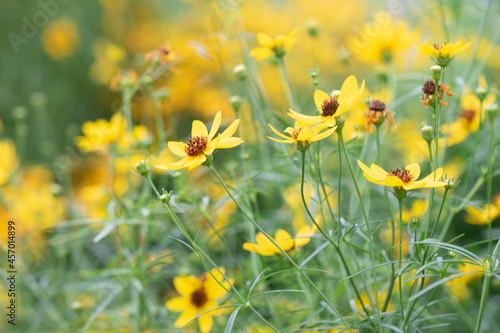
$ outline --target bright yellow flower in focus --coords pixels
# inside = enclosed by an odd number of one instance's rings
[[[72,55],[73,55],[76,47],[80,41],[77,25],[72,20],[63,19],[51,23],[42,33],[42,41],[45,52],[54,60],[59,61]]]
[[[425,55],[430,55],[436,57],[436,62],[439,66],[446,67],[454,56],[456,54],[462,52],[466,50],[471,46],[471,42],[464,45],[462,41],[460,41],[455,44],[451,43],[439,44],[435,44],[432,46],[427,43],[422,44],[421,42],[417,40],[419,46],[415,46],[419,53]]]
[[[336,118],[348,111],[357,103],[363,91],[366,82],[363,80],[361,87],[358,87],[358,82],[354,75],[350,75],[344,82],[339,93],[338,97],[333,97],[320,90],[316,90],[314,97],[315,104],[320,114],[319,116],[313,116],[303,115],[290,109],[289,116],[307,125],[313,125],[323,123],[330,127],[336,126]]]
[[[224,132],[215,137],[221,122],[221,111],[219,111],[215,117],[213,124],[209,133],[205,124],[198,120],[193,121],[192,126],[192,137],[187,143],[170,141],[167,143],[171,152],[180,157],[184,157],[180,161],[162,166],[156,166],[157,168],[164,169],[176,170],[184,168],[191,170],[199,166],[207,160],[207,156],[211,156],[215,149],[222,148],[232,148],[239,145],[243,142],[242,138],[232,137],[236,130],[239,124],[239,119],[235,120]]]
[[[484,205],[481,209],[471,206],[466,207],[465,209],[467,213],[465,217],[465,221],[470,224],[477,225],[486,225],[488,220],[488,205]],[[492,201],[491,208],[491,212],[490,221],[493,221],[500,216],[500,193],[499,195],[494,196]]]
[[[10,140],[6,141],[0,141],[0,156],[2,157],[0,160],[0,186],[6,184],[11,176],[17,169],[19,165],[19,161],[17,157],[15,144]]]
[[[358,164],[364,173],[363,174],[367,180],[373,183],[385,186],[407,190],[411,190],[421,188],[429,188],[442,187],[446,185],[446,182],[438,181],[441,177],[443,172],[442,168],[437,169],[435,172],[420,180],[416,180],[420,175],[420,166],[416,163],[412,163],[401,169],[393,170],[389,173],[380,167],[374,164],[371,164],[370,168],[358,160]]]
[[[321,140],[331,135],[335,131],[337,127],[336,126],[326,131],[322,131],[329,126],[324,124],[320,124],[315,126],[311,128],[299,121],[296,121],[294,127],[287,127],[283,132],[289,134],[289,136],[284,135],[278,131],[270,124],[268,124],[272,131],[285,140],[278,139],[268,136],[268,138],[274,141],[284,143],[294,143],[303,146],[307,146],[314,142]]]
[[[225,311],[217,310],[218,304],[218,300],[226,296],[227,292],[218,282],[222,283],[226,289],[230,289],[230,284],[234,284],[234,279],[229,279],[230,282],[226,281],[223,276],[216,268],[211,270],[211,274],[205,273],[199,277],[191,276],[179,276],[173,279],[175,290],[181,295],[166,302],[166,307],[170,310],[183,313],[177,319],[173,325],[177,328],[182,327],[198,315],[204,312],[211,311],[197,318],[202,333],[208,333],[212,329],[213,323],[213,317],[221,314]],[[220,271],[225,275],[225,267],[219,267]]]
[[[266,34],[262,33],[257,33],[256,37],[258,42],[261,46],[251,50],[250,55],[257,60],[262,60],[269,57],[273,56],[273,55],[279,58],[283,57],[286,53],[286,52],[291,50],[297,41],[296,35],[298,31],[298,28],[294,28],[289,34],[285,35],[280,35],[275,38],[273,38]]]
[[[88,121],[83,124],[82,129],[84,136],[80,136],[75,139],[75,142],[82,152],[106,152],[110,144],[117,142],[124,131],[126,127],[126,123],[121,113],[117,112],[112,117],[110,121],[103,119],[99,119],[94,122]]]
[[[314,235],[316,228],[314,227],[305,226],[300,228],[294,238],[287,232],[281,229],[276,232],[274,239],[276,243],[283,251],[287,252],[296,249],[305,245],[310,242],[310,237]],[[282,253],[279,248],[274,245],[264,234],[259,232],[256,236],[256,244],[247,242],[243,243],[243,249],[251,252],[255,252],[263,256],[270,256]]]

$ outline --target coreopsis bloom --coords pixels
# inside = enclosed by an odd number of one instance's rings
[[[257,60],[262,60],[269,57],[273,56],[273,55],[279,58],[284,56],[287,51],[291,50],[297,41],[296,35],[298,31],[298,28],[296,28],[286,35],[280,35],[274,38],[273,38],[266,34],[262,33],[257,33],[256,38],[261,47],[257,47],[251,50],[250,55]]]
[[[395,130],[397,126],[395,122],[393,113],[386,109],[386,104],[378,99],[373,99],[368,106],[368,110],[365,113],[365,127],[368,133],[372,134],[373,132],[371,125],[380,126],[385,118],[386,125],[385,129],[383,133],[385,135],[389,128],[389,123],[393,124],[392,125],[391,129]]]
[[[316,229],[313,227],[305,226],[300,228],[294,238],[287,232],[281,229],[276,232],[274,239],[281,249],[286,252],[296,249],[305,245],[310,242],[310,237],[314,235]],[[270,256],[282,253],[279,248],[274,245],[264,234],[259,232],[256,236],[256,244],[247,242],[243,243],[243,249],[251,252],[255,252],[263,256]]]
[[[322,131],[329,126],[321,124],[315,126],[311,128],[299,121],[296,121],[294,127],[288,127],[283,131],[289,135],[289,136],[284,135],[278,131],[270,124],[268,124],[272,131],[285,140],[278,139],[268,136],[268,138],[274,141],[284,143],[294,143],[300,148],[308,148],[311,143],[321,140],[329,136],[336,130],[336,126],[325,131]]]
[[[73,21],[66,19],[61,19],[51,23],[43,30],[41,38],[45,52],[55,61],[60,61],[73,55],[80,41],[77,25]]]
[[[337,97],[333,97],[326,93],[320,90],[316,90],[314,97],[315,104],[320,114],[317,116],[309,116],[298,113],[290,109],[289,116],[307,125],[313,125],[323,123],[328,126],[331,127],[335,126],[337,117],[350,110],[358,101],[363,91],[366,82],[363,80],[361,87],[358,87],[358,82],[354,75],[351,75],[345,80]]]
[[[420,52],[418,53],[425,55],[430,55],[436,57],[435,61],[438,65],[442,67],[446,67],[454,56],[456,54],[462,52],[466,50],[471,46],[471,42],[464,45],[462,41],[460,41],[455,44],[451,43],[439,44],[435,44],[432,46],[427,43],[422,44],[419,40],[416,42],[420,45],[414,47]]]
[[[208,333],[212,329],[213,323],[213,316],[221,315],[223,311],[217,310],[219,300],[224,297],[227,293],[226,289],[230,289],[230,284],[234,283],[234,279],[230,278],[228,283],[224,278],[225,270],[223,266],[218,269],[211,269],[211,274],[205,273],[198,277],[192,276],[179,276],[173,279],[175,290],[181,295],[166,302],[166,307],[170,310],[183,313],[177,319],[174,324],[177,329],[185,325],[194,318],[204,312],[210,311],[198,317],[198,323],[202,333]],[[224,285],[224,289],[220,284]],[[222,275],[219,270],[223,273]]]
[[[429,108],[429,105],[434,108],[435,106],[436,82],[432,79],[428,79],[424,84],[422,88],[422,101],[425,106]],[[443,93],[447,96],[453,96],[454,94],[448,91],[450,87],[443,84],[438,84],[438,99],[441,106],[445,106],[449,103],[443,100]]]
[[[486,225],[488,220],[488,205],[484,205],[481,209],[471,206],[466,207],[465,209],[467,213],[465,217],[465,221],[470,224],[479,225]],[[492,199],[490,220],[491,222],[500,216],[500,193]]]
[[[121,113],[117,112],[111,117],[110,121],[103,119],[99,119],[94,122],[90,121],[85,122],[82,126],[82,131],[85,136],[80,136],[75,139],[76,144],[82,152],[102,152],[107,151],[109,145],[117,142],[125,131],[126,129],[126,123]]]
[[[192,137],[187,143],[181,142],[169,141],[168,146],[171,152],[179,157],[183,157],[180,161],[162,166],[156,166],[157,168],[164,169],[176,170],[184,168],[191,170],[199,166],[207,160],[207,156],[211,156],[215,149],[222,148],[232,148],[239,145],[244,141],[240,138],[232,137],[236,130],[239,124],[239,119],[235,120],[224,132],[215,137],[221,123],[221,111],[219,111],[215,117],[209,134],[206,125],[198,120],[193,121],[192,126]]]
[[[442,187],[446,185],[447,182],[439,181],[443,172],[442,168],[438,168],[435,172],[420,180],[417,180],[420,175],[420,166],[416,163],[412,163],[401,169],[392,169],[390,173],[375,164],[371,164],[370,168],[358,160],[358,164],[364,173],[363,174],[367,180],[373,183],[398,189],[411,190],[421,188],[425,188]]]
[[[3,156],[0,160],[0,186],[8,182],[11,176],[17,169],[19,165],[19,161],[17,157],[15,144],[10,140],[6,141],[0,141],[0,156]]]

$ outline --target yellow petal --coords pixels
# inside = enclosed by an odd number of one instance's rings
[[[314,235],[316,229],[308,226],[302,226],[298,231],[294,240],[296,248],[301,247],[305,245],[310,242],[310,237]]]
[[[192,138],[197,137],[203,136],[204,137],[208,137],[208,132],[206,127],[204,123],[198,120],[194,120],[192,124]]]
[[[193,157],[189,156],[188,156],[177,162],[168,164],[165,165],[166,168],[172,170],[177,170],[188,167],[189,165],[193,163],[194,159]],[[159,168],[161,168],[160,165]]]
[[[285,139],[290,139],[289,137],[283,134],[278,131],[270,124],[268,124],[272,131],[279,136]]]
[[[276,243],[277,243],[282,250],[287,251],[293,248],[294,246],[294,241],[292,237],[289,233],[285,231],[280,229],[281,230],[278,230],[275,236]]]
[[[196,317],[197,313],[197,311],[195,307],[193,306],[191,306],[181,314],[177,319],[174,324],[175,327],[179,328],[184,326],[185,325],[194,318]]]
[[[223,132],[221,134],[221,139],[223,139],[230,138],[236,131],[238,127],[239,123],[239,119],[234,120],[229,127]]]
[[[402,180],[399,178],[395,176],[388,176],[384,181],[385,185],[391,187],[403,187],[404,184]]]
[[[358,84],[356,79],[354,75],[351,75],[345,80],[341,88],[340,94],[338,100],[339,104],[345,103],[349,105],[351,100],[355,97],[355,95],[357,92],[358,88]]]
[[[199,166],[206,161],[206,155],[202,154],[195,157],[193,163],[188,166],[188,170],[191,170]]]
[[[190,298],[188,297],[182,296],[184,297],[177,297],[170,300],[166,302],[166,307],[170,310],[178,312],[181,312],[188,308],[190,304]]]
[[[188,276],[182,275],[184,276],[179,276],[174,278],[173,283],[174,281],[174,286],[177,292],[178,292],[183,296],[190,297],[191,293],[196,289],[200,289],[202,285],[200,280],[193,276]]]
[[[297,137],[297,141],[306,141],[310,140],[312,136],[312,132],[310,128],[306,127],[303,127],[300,131]]]
[[[253,49],[250,51],[250,56],[252,56],[256,61],[265,59],[274,55],[274,52],[271,50],[267,48],[262,47],[258,47]]]
[[[244,142],[241,138],[231,137],[230,138],[220,139],[216,147],[217,149],[222,148],[222,149],[227,148],[232,148],[237,146]]]
[[[433,180],[438,180],[441,178],[443,170],[441,169],[443,168],[438,168],[435,172],[430,174],[421,180],[423,182],[429,183],[435,181]],[[435,173],[435,177],[434,175]]]
[[[375,164],[372,163],[370,167],[370,168],[378,177],[378,178],[382,180],[386,178],[387,177],[389,173],[379,166]]]
[[[371,168],[369,168],[363,163],[359,160],[358,159],[358,164],[362,171],[371,178],[377,181],[384,181],[387,175],[387,173],[382,177],[381,178],[380,173],[376,172]]]
[[[218,112],[215,117],[210,132],[208,136],[208,141],[211,141],[214,136],[219,128],[221,121],[221,111],[218,111]]]
[[[262,46],[269,49],[273,47],[274,43],[274,40],[269,35],[262,33],[257,33],[256,38],[258,43]]]
[[[259,232],[256,236],[256,240],[257,244],[260,248],[266,252],[281,253],[279,250],[263,233]]]
[[[330,100],[331,96],[326,93],[325,92],[320,90],[316,90],[314,94],[314,101],[317,108],[320,113],[322,113],[323,112],[322,107],[323,107],[323,103],[325,100],[328,101]]]
[[[186,145],[185,143],[181,142],[168,141],[168,147],[172,153],[173,153],[178,156],[183,157],[187,156],[187,155],[184,149]]]
[[[243,249],[248,251],[258,253],[259,255],[266,256],[271,256],[277,253],[273,251],[268,249],[266,249],[261,247],[256,244],[247,242],[246,241],[243,245]]]
[[[295,141],[294,139],[290,139],[284,140],[278,139],[268,136],[266,137],[276,142],[285,143],[294,143]]]
[[[208,313],[198,317],[198,322],[200,327],[200,331],[203,333],[209,333],[212,327],[213,323],[213,321],[211,313]]]
[[[321,140],[333,134],[337,128],[337,126],[335,126],[330,129],[321,133],[318,134],[314,136],[311,140],[313,142]]]
[[[417,180],[420,175],[421,169],[420,171],[420,166],[416,163],[412,163],[408,165],[405,168],[410,174],[411,175],[413,180]]]
[[[307,125],[313,125],[318,124],[324,121],[325,117],[319,116],[309,116],[298,113],[290,109],[288,115],[292,118],[296,120],[298,120]]]

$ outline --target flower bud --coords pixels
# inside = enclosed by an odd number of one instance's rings
[[[433,130],[434,130],[432,126],[428,125],[424,125],[420,130],[422,138],[426,141],[429,142],[433,140],[434,136]]]
[[[486,98],[487,93],[487,89],[483,87],[478,87],[475,92],[478,98],[482,101]]]
[[[233,70],[233,73],[237,79],[242,81],[246,80],[248,76],[248,72],[246,66],[242,64],[239,64],[235,66]]]
[[[330,95],[332,96],[330,97],[337,98],[340,96],[340,90],[333,90]]]
[[[456,257],[456,253],[455,251],[451,251],[451,249],[448,253],[448,254],[451,260],[452,259]]]
[[[135,168],[139,174],[145,177],[149,174],[150,168],[150,167],[147,161],[145,160],[143,160],[135,164]]]
[[[441,77],[443,72],[443,68],[441,66],[437,65],[432,65],[430,69],[431,70],[432,78],[436,81],[438,81]]]
[[[319,33],[320,27],[318,20],[314,19],[311,19],[306,22],[306,30],[309,35],[314,38],[318,37]]]
[[[491,104],[489,104],[484,107],[485,111],[485,115],[491,119],[493,119],[497,116],[498,110],[498,105],[495,103]]]
[[[238,111],[242,105],[244,101],[243,100],[240,96],[236,95],[232,95],[228,100],[229,102],[232,106],[235,111]]]
[[[173,196],[173,191],[165,191],[165,189],[162,189],[162,193],[163,192],[159,197],[159,198],[163,203],[168,204],[172,198]]]

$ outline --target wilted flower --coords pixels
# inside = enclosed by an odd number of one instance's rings
[[[424,84],[422,88],[422,101],[425,106],[429,108],[429,105],[434,108],[435,104],[436,84],[434,80],[428,79]],[[444,106],[448,104],[448,102],[443,101],[443,93],[448,96],[453,96],[454,94],[448,91],[450,87],[443,84],[438,84],[438,93],[439,97],[438,99],[441,106]]]
[[[380,126],[385,118],[386,125],[385,129],[383,133],[385,135],[389,128],[389,123],[393,123],[391,129],[395,130],[397,126],[395,122],[393,113],[386,109],[386,105],[382,101],[378,99],[373,99],[368,106],[368,110],[365,113],[365,117],[366,121],[365,123],[365,127],[368,133],[373,133],[371,125]]]

